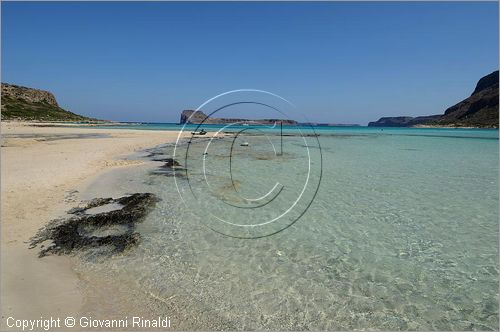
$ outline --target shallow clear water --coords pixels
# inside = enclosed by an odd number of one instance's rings
[[[214,140],[203,157],[208,140],[199,140],[189,145],[188,160],[184,159],[188,144],[177,148],[176,157],[187,170],[188,179],[137,173],[120,183],[121,190],[156,192],[163,200],[138,228],[143,240],[139,247],[104,262],[87,259],[83,264],[89,272],[120,279],[162,303],[155,310],[174,316],[172,323],[177,329],[289,329],[480,330],[498,330],[498,131],[431,129],[339,129],[320,134],[321,150],[313,137],[288,136],[283,138],[284,154],[280,155],[279,136],[269,136],[277,151],[277,156],[265,136],[248,136],[237,138],[250,144],[243,148],[236,139],[231,157],[232,181],[228,169],[232,138]],[[266,194],[277,183],[284,188],[271,202],[250,200]],[[297,199],[307,181],[307,186],[297,204],[281,218],[263,226],[254,226],[280,216]],[[160,149],[165,155],[173,155],[173,146]],[[187,175],[181,169],[176,175]],[[245,240],[237,237],[259,237]]]

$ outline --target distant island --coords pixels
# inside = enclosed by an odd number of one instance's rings
[[[286,119],[259,119],[255,120],[239,118],[222,118],[210,117],[201,111],[189,110],[185,110],[181,112],[180,120],[179,124],[225,124],[236,123],[236,122],[268,125],[272,125],[275,123],[280,122],[284,125],[296,125],[299,123],[297,121]]]
[[[327,123],[308,122],[300,123],[294,120],[282,119],[258,119],[254,120],[250,119],[232,118],[219,118],[211,117],[207,116],[204,112],[200,111],[189,110],[185,110],[181,112],[180,122],[178,123],[183,124],[187,123],[190,124],[224,124],[235,123],[239,122],[247,124],[254,124],[271,125],[282,122],[284,126],[285,125],[314,126],[312,127],[326,127],[343,126],[347,127],[354,126],[361,126],[358,124],[349,124]]]
[[[368,123],[368,127],[424,127],[428,126],[437,127],[467,127],[490,128],[499,128],[499,71],[495,71],[479,80],[471,96],[453,106],[449,107],[443,114],[426,116],[412,117],[408,116],[388,117],[382,117],[377,121]]]
[[[361,125],[357,124],[352,124],[334,123],[321,123],[311,122],[308,122],[304,123],[300,123],[298,124],[304,126],[323,127],[357,127]]]
[[[55,97],[51,92],[20,86],[5,83],[1,83],[1,116],[2,120],[44,121],[50,121],[95,122],[99,120],[79,115],[63,109],[58,104]]]

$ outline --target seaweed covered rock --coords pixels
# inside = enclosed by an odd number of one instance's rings
[[[157,169],[152,171],[151,174],[158,175],[163,175],[169,177],[177,176],[178,177],[185,177],[186,173],[186,169],[176,160],[170,157],[165,157],[161,158],[155,158],[151,160],[156,161],[165,163],[157,168]]]
[[[30,249],[34,248],[46,241],[52,241],[51,245],[41,250],[38,256],[42,257],[51,254],[70,254],[75,251],[93,248],[106,247],[110,254],[119,253],[138,243],[140,239],[139,234],[135,232],[135,224],[142,221],[152,208],[160,200],[152,193],[136,193],[135,194],[115,199],[111,198],[98,198],[91,201],[84,207],[71,209],[68,213],[75,215],[66,219],[55,219],[39,231],[36,235],[30,239]],[[92,209],[99,207],[104,207],[113,203],[120,208],[95,214],[87,213]]]
[[[165,168],[171,168],[181,166],[179,162],[172,158],[164,158],[162,159],[157,159],[154,161],[161,161],[165,163],[162,167]]]

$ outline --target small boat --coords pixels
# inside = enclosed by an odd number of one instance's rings
[[[249,146],[249,143],[248,142],[244,142],[239,145],[241,146]]]
[[[197,132],[191,132],[192,135],[205,135],[207,133],[203,128],[201,131]]]

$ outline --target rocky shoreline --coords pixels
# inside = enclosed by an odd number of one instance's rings
[[[369,127],[407,127],[430,128],[499,128],[499,71],[495,71],[479,80],[474,90],[470,96],[455,105],[450,107],[442,114],[426,116],[413,117],[409,116],[383,117],[378,120],[368,124]]]

